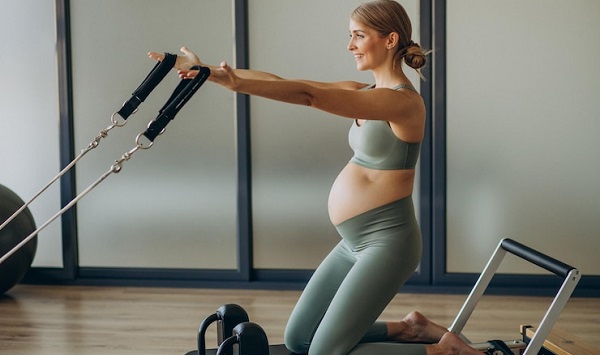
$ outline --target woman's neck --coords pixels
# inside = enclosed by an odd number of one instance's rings
[[[400,84],[406,83],[410,83],[409,79],[406,76],[402,71],[393,70],[389,70],[373,70],[373,74],[375,81],[375,88],[392,88]]]

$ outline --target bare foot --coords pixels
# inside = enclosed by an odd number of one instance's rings
[[[471,347],[460,339],[456,334],[450,332],[446,332],[442,337],[438,344],[430,345],[426,345],[426,351],[427,355],[481,355],[481,352]]]
[[[391,340],[413,342],[429,342],[434,343],[439,342],[443,335],[447,333],[449,330],[429,320],[423,315],[417,311],[413,311],[406,316],[401,322],[392,322],[388,323],[388,336]]]

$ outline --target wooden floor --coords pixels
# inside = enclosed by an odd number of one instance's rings
[[[21,285],[12,289],[7,296],[0,298],[0,354],[137,354],[183,354],[196,348],[196,333],[200,322],[224,303],[237,303],[244,307],[250,315],[250,320],[260,324],[265,330],[272,344],[281,343],[285,323],[299,295],[297,291],[217,290],[197,289],[137,288],[109,287],[60,287]],[[528,297],[484,296],[465,328],[465,335],[475,342],[493,339],[519,339],[519,324],[537,324],[550,304],[552,298]],[[449,326],[463,303],[466,295],[444,295],[398,294],[383,315],[383,319],[399,319],[412,310],[418,310],[442,325]],[[572,298],[555,326],[570,332],[600,348],[600,298]],[[206,334],[210,344],[217,343],[213,325]]]

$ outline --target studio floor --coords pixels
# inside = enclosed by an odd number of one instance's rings
[[[271,344],[281,343],[286,321],[299,295],[297,291],[229,290],[113,287],[50,286],[18,285],[0,298],[0,354],[78,354],[183,354],[196,349],[196,334],[201,321],[223,304],[235,303],[245,307],[251,320],[263,326]],[[474,342],[496,339],[519,339],[519,324],[538,324],[553,299],[546,297],[486,296],[481,300],[463,333]],[[450,326],[467,295],[401,294],[397,295],[383,314],[381,319],[399,319],[412,310],[418,310],[441,325]],[[563,311],[555,327],[565,330],[600,348],[600,298],[572,298]],[[208,344],[216,344],[216,330],[214,324],[207,332]]]

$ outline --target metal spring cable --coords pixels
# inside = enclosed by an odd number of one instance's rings
[[[136,146],[122,155],[120,159],[117,159],[107,172],[102,175],[93,183],[80,193],[58,212],[4,255],[0,259],[0,265],[18,250],[26,244],[51,223],[64,213],[95,188],[113,173],[119,173],[122,169],[123,163],[131,159],[134,153],[141,149],[148,149],[152,147],[156,137],[164,132],[168,123],[173,120],[178,112],[208,78],[210,74],[210,69],[204,68],[199,68],[200,72],[196,78],[187,82],[183,81],[180,83],[161,111],[158,117],[150,122],[146,131],[138,134],[135,141]],[[90,150],[98,146],[100,140],[105,137],[108,131],[113,128],[120,125],[114,122],[113,124],[101,132],[76,159],[69,165],[71,166],[86,153]],[[25,208],[27,204],[2,225],[2,227],[6,224]],[[51,182],[56,181],[60,175]],[[44,191],[51,183],[43,189]],[[64,171],[69,170],[66,167]]]
[[[52,185],[75,165],[81,159],[90,151],[96,148],[102,139],[107,137],[109,131],[116,127],[123,127],[127,122],[127,118],[138,111],[138,107],[147,97],[150,93],[162,80],[174,65],[177,56],[166,52],[163,62],[157,63],[141,84],[132,95],[131,98],[124,102],[120,110],[112,114],[110,119],[111,123],[108,127],[100,131],[98,135],[94,138],[87,147],[81,150],[80,154],[76,157],[37,193],[0,225],[0,231],[4,228],[30,205]],[[117,118],[117,114],[121,117],[121,121]]]

